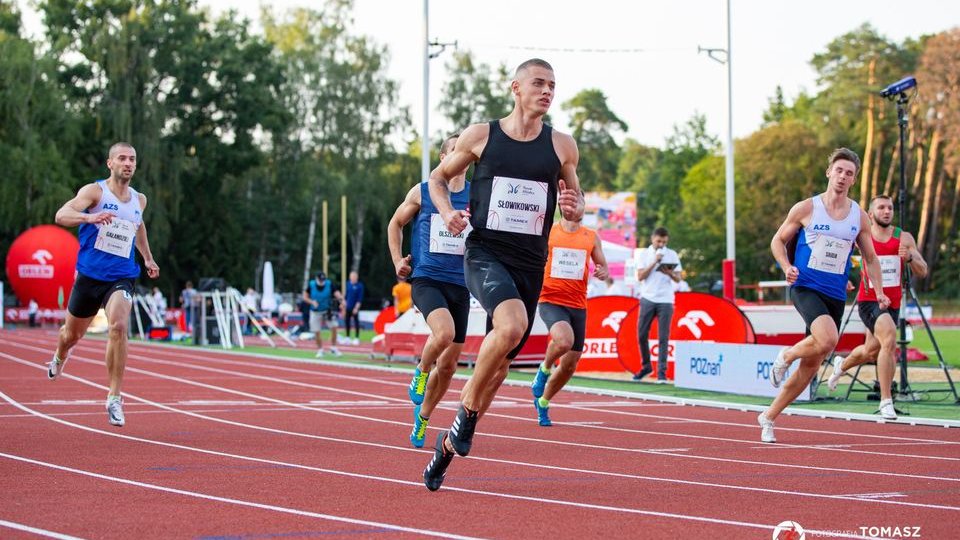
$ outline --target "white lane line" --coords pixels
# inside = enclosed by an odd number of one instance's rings
[[[178,367],[186,367],[196,370],[223,374],[228,373],[240,377],[296,386],[338,391],[334,388],[267,376],[248,374],[191,364],[187,365],[178,362],[159,360],[131,355],[137,359],[153,363]],[[894,457],[946,461],[960,461],[960,457],[956,457],[921,455],[873,451],[828,447],[821,447],[814,445],[796,445],[781,443],[776,445],[778,449],[813,449],[822,451],[877,455],[887,458]],[[755,445],[757,440],[748,440],[709,436],[622,428],[606,425],[598,425],[578,424],[582,427],[590,429],[597,429],[627,433],[676,437],[680,438],[726,442]],[[534,418],[513,416],[504,414],[488,413],[493,416],[528,422],[536,422]],[[362,394],[368,397],[377,397],[395,402],[409,403],[407,399],[371,394]],[[142,370],[140,372],[164,378],[169,376]],[[358,392],[342,390],[350,394],[361,394]],[[343,414],[347,416],[359,416],[327,411],[333,414]],[[195,384],[209,388],[218,388],[205,385],[201,383]],[[127,371],[139,372],[135,369],[127,367]],[[558,425],[563,425],[563,422],[554,422]],[[500,437],[509,437],[504,435],[493,435]],[[889,437],[882,437],[889,440]],[[243,393],[239,395],[248,395]]]
[[[0,391],[0,397],[12,405],[42,418],[81,430],[123,439],[217,456],[364,479],[421,487],[420,483],[386,477],[355,473],[249,456],[222,452],[121,434],[72,423],[30,410]],[[771,525],[706,517],[578,502],[462,488],[447,487],[443,490],[539,503],[549,503],[580,508],[661,517],[769,530],[775,529]],[[302,511],[196,493],[88,472],[0,452],[0,456],[67,471],[144,487],[227,502],[305,515],[313,514]],[[420,531],[387,524],[378,524],[379,526],[439,536],[459,537],[431,531]],[[373,523],[343,517],[320,514],[315,517],[364,524]],[[912,503],[890,503],[917,506],[934,507],[931,505],[920,505]],[[850,538],[866,538],[870,537],[841,535]],[[680,482],[701,485],[711,485],[697,482]],[[960,510],[960,508],[943,507],[947,509]],[[837,536],[825,531],[827,536]],[[595,475],[595,471],[583,471]],[[838,498],[834,496],[822,496],[829,498]],[[665,479],[651,478],[660,481]],[[885,503],[890,501],[874,501]]]
[[[9,528],[24,532],[32,533],[37,535],[60,540],[82,540],[81,538],[34,527],[0,519],[0,526]]]
[[[753,465],[755,466],[845,473],[951,482],[960,482],[960,478],[919,475],[878,471],[834,468],[822,466],[813,466],[749,460],[693,455],[660,451],[656,455],[704,461]],[[223,392],[258,399],[305,410],[369,421],[409,427],[409,423],[364,416],[296,404],[268,397],[210,385],[176,377],[128,368],[158,378],[175,381],[184,384],[217,390]],[[484,432],[483,436],[535,443],[569,447],[643,454],[655,454],[646,449],[578,443],[548,439],[542,439],[526,436],[514,436]],[[45,369],[43,366],[0,352],[0,356],[33,368]],[[62,376],[105,391],[106,387],[66,373]],[[188,411],[180,411],[140,398],[135,398],[159,408],[164,408],[190,415]],[[98,365],[99,362],[74,355],[74,360]],[[213,419],[221,422],[244,427],[253,426],[225,420]],[[325,440],[351,443],[355,441],[320,437]],[[287,434],[294,434],[270,428],[256,428]],[[381,445],[385,448],[397,448],[389,445]],[[766,449],[773,445],[766,445],[760,448]],[[514,463],[505,461],[499,461],[503,463]],[[134,397],[127,392],[126,396]],[[209,419],[213,417],[203,417]]]
[[[220,351],[204,351],[205,355],[186,355],[181,352],[181,348],[159,344],[144,345],[138,344],[152,351],[158,349],[163,350],[171,356],[178,358],[200,359],[206,362],[293,372],[313,376],[322,375],[326,377],[377,383],[394,386],[407,386],[409,383],[386,381],[369,377],[348,375],[337,373],[321,373],[311,370],[233,360],[217,357],[221,354],[237,356],[248,356],[286,362],[316,365],[329,365],[344,369],[362,369],[395,372],[395,368],[388,368],[377,366],[356,366],[309,361],[294,358],[236,353],[228,353]],[[707,420],[695,418],[646,414],[624,411],[597,409],[590,408],[587,404],[571,403],[570,405],[562,404],[553,404],[558,407],[638,417],[653,418],[754,429],[757,427],[752,423],[743,423]],[[806,428],[779,427],[778,431],[790,431],[802,433],[815,433],[851,437],[875,438],[900,441],[912,441],[920,443],[930,443],[960,445],[960,442],[862,433],[852,433],[848,431],[817,430]],[[648,403],[642,402],[637,405],[650,406],[667,406],[684,407],[688,405],[671,403]],[[528,400],[499,395],[499,399],[515,400],[525,404]],[[517,386],[525,383],[512,384],[506,380],[505,385]],[[456,376],[465,380],[467,376]],[[93,351],[102,352],[92,347]],[[642,398],[634,398],[638,401]]]
[[[149,349],[151,353],[160,350],[176,358],[186,358],[191,359],[191,365],[184,365],[178,362],[164,362],[187,367],[195,367],[192,362],[199,360],[212,363],[259,368],[296,373],[311,376],[321,375],[330,378],[380,383],[386,385],[406,387],[409,383],[386,381],[369,377],[330,373],[318,373],[317,371],[219,358],[215,356],[226,353],[207,351],[190,351],[194,354],[184,354],[179,347],[154,344],[150,346],[137,343],[137,347]],[[628,411],[601,409],[579,406],[574,406],[555,403],[556,407],[626,416],[670,420],[693,423],[746,428],[752,430],[758,429],[754,423],[742,423],[637,413]],[[779,432],[788,431],[802,433],[813,433],[849,437],[875,438],[896,441],[908,441],[956,445],[960,445],[960,442],[860,433],[852,433],[846,431],[817,430],[806,428],[777,427]],[[302,359],[261,355],[248,355],[254,358],[261,358],[298,363],[308,363]],[[375,366],[358,366],[357,369],[363,369],[394,372],[394,368],[386,368]],[[102,349],[83,344],[78,347],[92,352],[102,353]],[[779,448],[791,448],[804,449],[813,447],[802,445],[792,445],[778,444]],[[526,403],[525,399],[499,395],[498,399],[515,401]],[[37,349],[21,343],[15,344],[20,346],[48,353],[47,349]],[[141,360],[163,362],[150,357],[138,356]],[[684,435],[658,432],[638,432],[680,436]],[[534,421],[527,418],[519,418],[510,416],[496,415],[507,418]],[[349,369],[353,366],[334,364],[338,368]],[[47,343],[34,337],[33,342]],[[308,361],[312,365],[319,365],[314,361]],[[317,388],[331,390],[328,386]],[[610,426],[604,426],[609,429],[617,429]],[[465,375],[456,378],[466,379]],[[341,392],[350,392],[341,388]],[[756,441],[740,441],[751,443]]]
[[[44,467],[136,487],[207,500],[295,515],[305,517],[310,517],[339,522],[393,530],[443,538],[468,539],[474,538],[453,534],[403,526],[382,522],[370,521],[314,512],[214,495],[153,484],[107,475],[10,454],[0,452],[0,457]]]
[[[769,493],[781,495],[834,499],[841,496],[825,494],[801,492],[687,480],[609,472],[597,470],[555,466],[491,458],[470,457],[481,461],[568,472],[669,483],[755,492]],[[318,439],[355,445],[373,446],[382,448],[412,451],[409,447],[399,448],[393,446],[305,434],[217,419],[183,411],[184,414],[238,426],[284,434]],[[78,425],[34,411],[17,402],[0,391],[0,398],[20,409],[68,426],[127,439],[142,441],[146,440]],[[960,511],[960,507],[955,507],[905,502],[874,501],[900,505]],[[176,444],[157,441],[149,441],[157,444],[188,449],[220,455],[220,453]],[[95,383],[65,373],[63,376],[94,387],[105,388]],[[130,394],[125,394],[126,398],[138,400],[157,407],[173,409]],[[647,449],[639,452],[659,455],[682,456],[668,451],[652,452]],[[42,369],[45,368],[16,358],[16,362]],[[323,471],[352,476],[354,473],[323,470]],[[849,500],[863,501],[857,498],[849,498]],[[233,457],[237,457],[232,454],[222,454]],[[248,458],[254,460],[263,461],[258,458]],[[1,352],[0,356],[9,356]],[[426,451],[416,451],[422,453],[430,453]],[[188,380],[183,381],[190,384]]]

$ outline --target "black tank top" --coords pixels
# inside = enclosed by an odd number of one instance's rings
[[[467,240],[467,246],[482,245],[496,256],[506,265],[522,270],[542,272],[546,261],[549,233],[553,223],[561,164],[553,145],[551,126],[544,124],[538,137],[530,141],[517,141],[506,135],[500,127],[499,120],[490,122],[488,140],[476,167],[470,190],[470,206],[472,231]]]

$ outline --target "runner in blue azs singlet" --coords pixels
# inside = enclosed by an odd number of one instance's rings
[[[65,323],[60,329],[57,349],[48,367],[48,378],[55,379],[62,373],[70,351],[85,333],[100,308],[104,308],[109,324],[106,361],[110,382],[106,405],[109,424],[123,426],[125,422],[122,407],[121,386],[127,353],[127,337],[135,280],[141,272],[135,259],[134,248],[140,251],[148,276],[155,279],[159,276],[159,269],[152,256],[142,215],[147,203],[146,197],[129,186],[136,169],[136,151],[129,143],[119,142],[110,147],[107,164],[111,174],[109,178],[83,186],[74,198],[64,204],[56,214],[56,223],[65,227],[79,226],[80,251],[78,255],[76,280],[70,295]]]
[[[551,64],[539,59],[532,59],[520,64],[510,86],[516,105],[508,117],[487,123],[471,125],[463,131],[453,151],[433,172],[429,180],[430,196],[451,235],[459,235],[471,224],[473,228],[466,241],[464,269],[467,287],[489,315],[491,329],[484,339],[477,357],[474,372],[461,393],[461,404],[450,430],[439,434],[433,458],[423,473],[425,485],[432,491],[440,488],[454,453],[465,457],[470,451],[477,420],[489,406],[506,375],[510,361],[516,357],[530,333],[542,284],[549,235],[557,205],[566,220],[580,221],[583,208],[576,168],[579,157],[576,143],[571,136],[556,131],[542,121],[554,98],[555,78]],[[469,210],[458,209],[452,204],[450,182],[471,163],[476,163],[470,189]]]
[[[791,294],[795,306],[806,324],[808,336],[793,346],[783,348],[773,363],[770,379],[774,387],[782,387],[770,407],[758,416],[762,442],[776,442],[774,434],[774,420],[808,386],[825,357],[834,350],[839,339],[839,327],[845,306],[850,260],[854,244],[859,247],[866,271],[872,283],[881,283],[881,269],[871,238],[869,217],[848,195],[860,169],[860,160],[856,152],[841,147],[830,155],[826,172],[828,183],[826,192],[795,204],[771,241],[771,251],[792,287]],[[883,310],[890,303],[882,288],[877,290],[878,302]],[[786,246],[795,238],[797,242],[792,263]],[[796,360],[800,360],[798,369],[787,378],[788,365]]]
[[[470,232],[469,228],[455,235],[448,231],[430,197],[427,182],[412,187],[388,224],[388,245],[398,278],[410,280],[412,287],[412,299],[429,326],[431,333],[422,351],[408,390],[408,395],[415,406],[413,413],[414,420],[410,440],[414,447],[422,447],[430,417],[449,387],[465,341],[470,310],[470,295],[464,279],[464,258],[465,240]],[[466,210],[468,206],[470,185],[463,170],[450,182],[451,202],[456,210]],[[411,243],[411,253],[406,256],[402,255],[403,226],[414,221]],[[444,160],[453,149],[458,137],[454,135],[445,139],[440,148],[440,161]]]

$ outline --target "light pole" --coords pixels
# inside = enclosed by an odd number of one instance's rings
[[[736,274],[735,261],[735,211],[733,126],[732,103],[732,58],[731,19],[731,0],[727,0],[726,5],[727,40],[726,49],[698,47],[698,52],[706,52],[711,59],[726,65],[727,69],[727,132],[725,170],[726,245],[726,258],[723,262],[723,286],[724,297],[732,301],[735,297],[735,278]],[[714,55],[722,52],[723,58]]]
[[[442,53],[446,47],[452,45],[455,49],[458,42],[448,43],[442,43],[435,39],[432,43],[428,38],[429,32],[429,0],[424,0],[423,27],[422,41],[423,45],[423,111],[421,175],[421,181],[425,181],[429,178],[430,168],[429,113],[429,61]],[[429,51],[431,46],[440,47],[436,52]]]

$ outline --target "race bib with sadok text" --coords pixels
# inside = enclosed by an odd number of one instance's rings
[[[810,247],[811,253],[808,263],[808,268],[834,274],[843,274],[846,270],[847,259],[851,251],[852,245],[851,241],[820,234]]]

